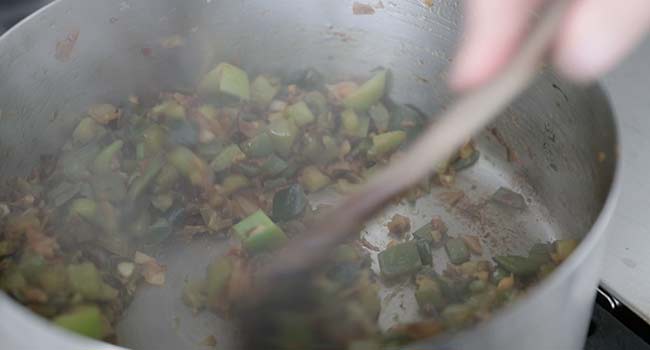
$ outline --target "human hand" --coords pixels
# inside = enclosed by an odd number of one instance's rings
[[[584,82],[592,80],[603,74],[625,56],[643,37],[650,27],[650,0],[576,0],[571,6],[552,47],[551,60],[559,71],[567,77],[579,82]],[[498,73],[509,61],[525,33],[532,12],[547,0],[464,0],[466,20],[464,37],[451,70],[449,84],[456,90],[467,90],[478,86]]]

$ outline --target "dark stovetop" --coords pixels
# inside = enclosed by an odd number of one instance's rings
[[[603,291],[600,291],[594,307],[594,311],[585,350],[650,350],[650,326],[625,306]],[[0,33],[4,32],[28,15],[50,2],[52,0],[0,0]]]

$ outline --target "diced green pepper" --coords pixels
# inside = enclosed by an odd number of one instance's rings
[[[264,75],[260,75],[255,78],[251,84],[250,94],[251,96],[251,101],[257,106],[261,108],[266,108],[271,102],[279,91],[280,89],[280,85],[277,79]]]
[[[259,210],[233,226],[233,229],[237,235],[243,242],[244,248],[250,253],[254,254],[265,251],[273,250],[284,244],[287,238],[284,232],[262,211]]]
[[[69,209],[69,217],[77,216],[82,218],[89,222],[96,223],[97,211],[97,206],[96,202],[86,198],[80,198],[73,201]]]
[[[422,263],[416,243],[411,241],[395,245],[379,253],[378,258],[381,273],[384,278],[391,279],[411,275],[422,268]]]
[[[378,72],[355,91],[344,99],[343,104],[347,107],[359,111],[367,111],[371,106],[376,104],[383,96],[385,91],[387,76],[387,70],[383,70]]]
[[[220,172],[230,168],[234,164],[245,159],[246,159],[246,154],[244,154],[237,144],[233,144],[226,147],[210,164],[212,168],[215,172]]]
[[[168,192],[164,193],[158,194],[152,197],[151,198],[151,203],[153,207],[157,209],[161,212],[165,212],[170,208],[171,208],[174,202],[174,197],[171,193]]]
[[[197,90],[204,95],[218,96],[223,94],[246,101],[250,99],[251,95],[249,79],[247,73],[243,70],[233,65],[226,63],[220,63],[202,79]]]
[[[298,134],[298,128],[292,120],[282,118],[271,121],[268,131],[275,151],[280,155],[284,157],[290,156],[289,155],[294,142]]]
[[[304,101],[300,101],[296,103],[287,107],[286,112],[289,119],[293,121],[298,128],[300,128],[316,121],[316,118],[308,106]]]
[[[273,212],[272,216],[275,221],[287,221],[295,218],[302,214],[307,204],[309,203],[301,185],[295,184],[287,188],[279,191],[273,196]]]
[[[313,166],[308,166],[303,169],[300,179],[300,182],[307,191],[311,193],[316,192],[325,187],[331,183],[331,179],[326,175],[321,172],[317,167]]]
[[[261,132],[261,133],[248,140],[241,144],[241,149],[248,157],[255,158],[266,157],[273,153],[273,144],[271,138],[267,132]]]
[[[97,156],[94,161],[93,166],[93,170],[95,174],[102,173],[106,173],[112,171],[112,165],[113,159],[117,153],[121,150],[124,144],[123,140],[117,140],[110,145],[103,149]]]
[[[81,305],[53,319],[53,323],[68,330],[84,336],[96,339],[102,339],[105,335],[105,320],[97,306],[89,305]]]
[[[379,158],[397,149],[406,138],[406,133],[403,131],[394,131],[372,136],[372,145],[367,154],[370,158],[374,159]]]
[[[209,176],[207,170],[207,166],[204,161],[187,148],[182,146],[178,146],[167,154],[167,161],[171,164],[194,185],[202,185],[208,182]]]
[[[431,247],[431,245],[427,242],[423,240],[416,240],[416,243],[421,260],[423,265],[432,265],[433,263],[433,257]]]
[[[117,296],[117,291],[103,282],[99,273],[95,265],[89,262],[78,264],[74,264],[67,266],[67,276],[72,290],[78,293],[87,300],[105,301],[115,299]]]
[[[530,276],[536,274],[540,266],[539,262],[529,258],[515,255],[508,255],[504,256],[496,256],[494,259],[498,265],[507,271],[517,276]]]
[[[470,257],[470,252],[464,241],[460,238],[453,238],[449,239],[445,245],[445,249],[450,260],[452,264],[459,265],[468,261]]]
[[[219,299],[222,294],[227,287],[231,277],[233,269],[233,265],[231,260],[228,256],[217,257],[217,259],[207,267],[205,285],[205,293],[209,304],[212,304]]]
[[[289,165],[285,160],[279,157],[272,153],[261,166],[261,173],[268,177],[276,177],[282,174],[282,172],[286,170]]]
[[[388,110],[382,103],[379,103],[374,105],[370,108],[369,113],[374,125],[377,132],[382,133],[388,131],[390,123],[390,114]]]

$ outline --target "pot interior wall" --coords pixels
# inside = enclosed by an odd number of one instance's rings
[[[373,15],[353,15],[353,1],[290,0],[262,1],[148,1],[144,0],[116,1],[65,0],[54,4],[5,36],[0,42],[0,178],[23,174],[36,165],[40,155],[50,154],[62,145],[89,105],[100,102],[123,103],[131,93],[149,100],[161,91],[190,89],[205,71],[221,60],[237,63],[252,73],[272,72],[285,76],[303,68],[316,67],[333,81],[366,76],[371,69],[380,66],[392,69],[391,97],[398,102],[411,104],[432,115],[450,101],[451,94],[445,89],[445,73],[452,56],[460,23],[458,3],[450,0],[436,1],[430,7],[416,0],[370,2],[374,9]],[[393,212],[407,213],[418,224],[433,214],[442,215],[450,224],[453,234],[470,233],[480,235],[488,249],[487,253],[523,251],[536,242],[568,237],[580,238],[586,235],[598,216],[610,188],[615,164],[615,127],[604,96],[597,88],[574,88],[545,70],[536,82],[478,141],[483,157],[476,167],[460,175],[456,189],[439,189],[430,197],[421,199],[416,207],[395,206],[367,226],[365,233],[381,247],[388,243],[383,225]],[[201,275],[206,262],[221,249],[223,241],[169,246],[161,252],[161,259],[169,264],[169,275],[178,275],[164,288],[143,290],[135,300],[119,330],[126,345],[144,349],[153,332],[163,335],[152,340],[173,349],[195,345],[220,321],[210,314],[193,318],[179,301],[184,275]],[[529,208],[524,214],[491,206],[487,199],[501,185],[524,194]],[[467,199],[452,208],[440,199],[440,194],[463,189]],[[168,48],[164,39],[176,34],[183,38],[183,46]],[[151,309],[163,313],[162,317],[151,318]],[[180,326],[175,323],[182,314]],[[388,311],[382,317],[392,317]]]

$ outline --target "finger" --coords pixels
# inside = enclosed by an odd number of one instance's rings
[[[526,31],[530,16],[533,11],[544,0],[466,0],[466,11],[465,34],[450,72],[449,83],[454,90],[464,90],[473,88],[481,84],[498,72],[507,62],[516,49],[519,42]]]
[[[629,0],[623,1],[601,0],[578,0],[571,10],[567,21],[562,29],[554,50],[554,61],[559,70],[568,77],[577,81],[587,81],[592,80],[603,74],[624,57],[643,37],[650,27],[650,0]]]

